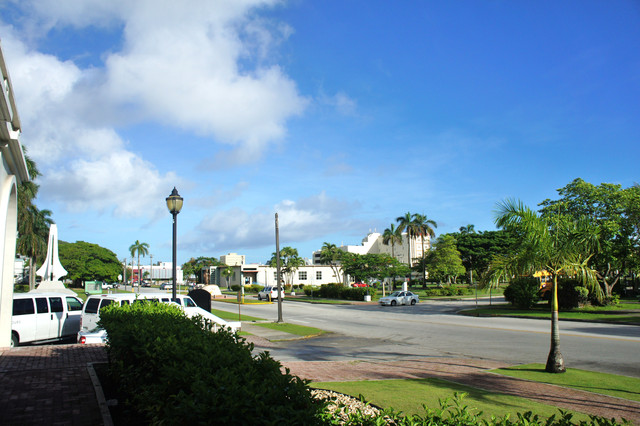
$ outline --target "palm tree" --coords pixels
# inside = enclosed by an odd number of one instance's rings
[[[338,282],[344,282],[340,274],[341,269],[339,266],[340,261],[343,251],[339,249],[336,245],[331,243],[325,242],[322,247],[320,253],[320,257],[319,262],[322,264],[326,264],[330,265]]]
[[[233,273],[233,269],[229,266],[227,265],[223,265],[221,271],[221,275],[223,275],[226,279],[227,289],[230,289],[229,283],[229,279],[230,277]]]
[[[133,259],[137,254],[138,272],[138,291],[139,291],[141,284],[140,261],[141,254],[143,257],[149,254],[149,243],[142,243],[137,240],[128,248]],[[174,276],[174,286],[176,285]]]
[[[402,244],[402,233],[400,227],[396,228],[392,222],[389,228],[385,229],[382,235],[382,240],[383,244],[387,245],[391,244],[392,253],[392,257],[395,258],[394,248],[395,244]],[[385,287],[384,282],[382,286],[383,292],[383,298],[385,295]],[[395,275],[393,278],[393,287],[395,287]]]
[[[406,231],[407,236],[408,248],[408,265],[410,269],[412,265],[411,252],[411,238],[415,235],[415,231],[413,219],[413,215],[409,212],[408,212],[403,216],[396,218],[398,225],[399,232]]]
[[[460,227],[458,231],[462,234],[476,234],[475,227],[473,224],[468,224],[468,225]]]
[[[587,265],[598,248],[599,227],[585,219],[575,221],[566,216],[558,215],[544,218],[524,205],[521,201],[507,200],[498,205],[495,223],[499,227],[516,232],[520,237],[520,246],[508,257],[499,258],[493,263],[492,276],[493,280],[505,275],[510,276],[517,274],[530,274],[543,269],[552,275],[551,315],[551,343],[545,371],[552,373],[560,373],[565,371],[564,361],[559,348],[558,306],[558,276],[574,276],[580,279],[585,287],[594,292],[598,298],[602,297],[602,292],[597,280],[596,271]]]
[[[30,272],[29,285],[31,290],[35,289],[36,278],[35,273],[37,262],[43,258],[46,252],[49,228],[53,221],[50,217],[52,213],[50,210],[39,210],[33,202],[37,195],[40,186],[33,181],[41,175],[36,164],[26,153],[26,147],[23,147],[25,152],[25,160],[30,179],[29,181],[21,183],[18,192],[18,236],[16,248],[17,252],[29,258],[29,268]]]
[[[414,228],[417,235],[420,235],[422,248],[423,286],[425,285],[426,281],[426,268],[425,255],[424,238],[427,234],[431,238],[435,238],[435,232],[433,228],[437,228],[437,224],[435,221],[428,219],[426,215],[418,214],[414,214],[413,217]]]

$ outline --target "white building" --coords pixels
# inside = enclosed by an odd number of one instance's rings
[[[375,232],[371,232],[363,239],[361,245],[344,245],[339,248],[343,251],[362,255],[367,254],[384,254],[393,255],[400,263],[408,263],[409,249],[412,267],[417,263],[416,260],[422,258],[423,252],[423,243],[420,237],[412,237],[410,243],[410,249],[408,248],[408,240],[406,232],[402,234],[402,244],[386,245],[383,242],[383,236],[379,233]],[[313,264],[320,264],[320,251],[313,252]],[[424,237],[424,252],[428,251],[430,247],[430,239],[428,235]]]
[[[245,255],[230,254],[221,256],[219,260],[229,266],[232,272],[227,281],[227,277],[223,274],[224,267],[213,266],[209,268],[210,284],[215,284],[223,288],[233,285],[250,285],[255,284],[276,286],[277,282],[277,268],[261,264],[245,264]],[[290,277],[281,276],[281,279],[288,283],[296,285],[312,285],[317,286],[325,284],[338,282],[333,270],[329,265],[318,265],[310,264],[299,267]]]
[[[0,302],[0,348],[10,346],[14,280],[17,228],[17,199],[18,185],[29,180],[28,172],[20,140],[21,126],[13,93],[13,88],[0,46],[0,89],[1,93],[0,98],[0,154],[2,158],[0,170]]]
[[[143,280],[148,279],[155,283],[172,281],[172,276],[173,272],[172,267],[173,262],[157,262],[154,264],[149,264],[145,265],[141,263],[140,268]],[[176,271],[178,284],[184,284],[183,276],[183,272],[180,265],[177,265],[177,269]],[[138,265],[134,264],[132,269],[133,277],[138,277]],[[135,281],[138,278],[134,278]]]

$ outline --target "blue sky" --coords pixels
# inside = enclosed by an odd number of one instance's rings
[[[607,182],[630,186],[639,181],[640,133],[640,3],[633,1],[491,1],[423,2],[271,0],[222,1],[82,0],[10,0],[0,3],[0,38],[12,78],[23,127],[22,141],[41,170],[38,206],[52,210],[62,240],[95,242],[114,251],[122,260],[135,240],[147,242],[155,261],[171,261],[171,218],[164,201],[175,185],[186,201],[178,219],[178,262],[197,256],[218,256],[231,252],[246,254],[249,262],[266,262],[275,250],[274,213],[280,214],[281,246],[292,245],[306,258],[325,242],[357,245],[369,231],[381,231],[406,212],[421,213],[438,222],[437,235],[472,223],[478,230],[492,230],[495,203],[512,196],[533,207],[578,177],[595,184]]]

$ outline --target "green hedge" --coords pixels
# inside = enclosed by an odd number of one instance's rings
[[[364,301],[364,296],[368,294],[374,296],[377,292],[376,288],[368,287],[349,287],[336,283],[332,283],[319,286],[304,286],[305,295],[322,298],[333,299],[338,299],[360,301]]]
[[[460,287],[451,285],[447,285],[439,288],[430,288],[425,290],[426,297],[445,296],[458,296],[467,295],[473,293],[473,289],[466,287]]]
[[[110,305],[101,311],[100,325],[106,329],[108,336],[109,371],[118,388],[125,396],[125,404],[133,418],[140,418],[142,424],[199,424],[203,423],[230,424],[314,424],[318,407],[314,405],[306,381],[281,370],[281,364],[265,352],[255,356],[251,353],[253,346],[240,337],[227,331],[211,332],[211,324],[201,318],[187,318],[178,307],[167,304],[135,304],[121,307]]]
[[[505,300],[520,309],[529,309],[539,301],[539,291],[540,285],[538,279],[531,277],[520,277],[512,280],[509,285],[505,288],[504,293]]]

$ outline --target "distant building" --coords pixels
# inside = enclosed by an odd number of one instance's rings
[[[154,283],[167,282],[171,282],[173,273],[172,266],[172,262],[156,262],[155,264],[149,265],[140,264],[140,270],[138,270],[138,266],[134,263],[132,270],[133,278],[132,276],[133,282],[137,282],[140,271],[143,280],[149,280]],[[178,284],[184,284],[183,273],[181,265],[177,265],[177,269],[176,271]]]
[[[363,239],[361,245],[345,245],[338,247],[343,251],[362,255],[367,254],[387,254],[392,255],[392,247],[393,249],[393,256],[400,262],[408,264],[408,249],[407,244],[408,240],[406,232],[402,234],[403,237],[402,244],[386,245],[383,242],[383,236],[379,233],[375,232],[371,232]],[[417,263],[416,260],[422,258],[423,252],[422,239],[418,236],[410,239],[411,249],[411,267]],[[321,250],[313,252],[313,264],[320,264],[320,258]],[[430,247],[430,239],[428,235],[424,237],[424,252],[428,251]]]
[[[245,264],[245,255],[230,254],[221,256],[219,260],[231,268],[232,273],[229,277],[227,283],[227,278],[223,273],[224,267],[213,266],[209,268],[210,283],[217,285],[223,288],[234,285],[250,285],[254,284],[265,285],[277,285],[277,268],[261,264]],[[338,282],[333,270],[329,265],[317,265],[309,264],[300,267],[295,271],[291,277],[284,277],[284,273],[281,278],[286,281],[290,278],[291,283],[297,285],[313,285],[317,286],[325,284]]]

